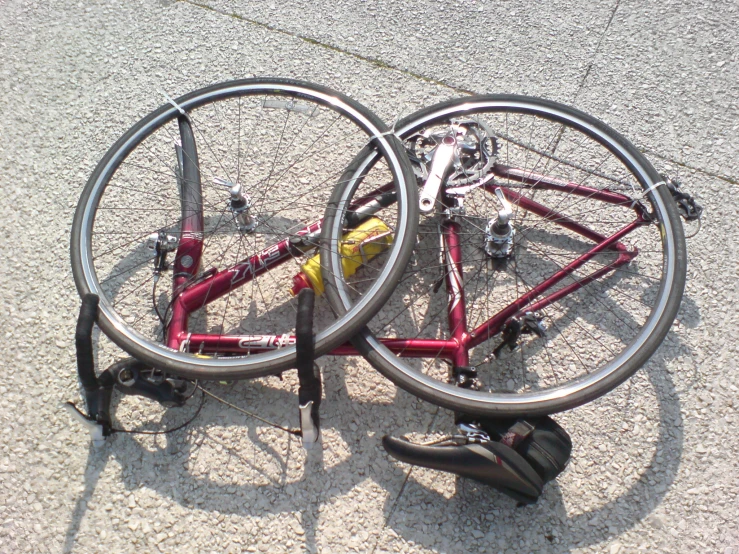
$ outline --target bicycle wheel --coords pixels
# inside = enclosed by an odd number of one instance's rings
[[[379,309],[392,291],[383,283],[396,281],[411,252],[417,218],[408,199],[416,191],[412,170],[400,143],[374,114],[353,100],[327,88],[288,79],[250,79],[218,84],[196,91],[164,105],[132,127],[105,155],[86,185],[74,217],[71,244],[73,274],[80,296],[91,292],[100,296],[99,326],[119,346],[139,360],[174,375],[204,379],[240,379],[272,374],[295,366],[295,300],[290,291],[311,284],[301,272],[306,261],[315,260],[321,221],[329,196],[357,152],[370,143],[380,162],[364,175],[368,185],[375,183],[399,201],[374,211],[388,229],[401,229],[402,233],[387,235],[365,298],[337,318],[317,301],[315,326],[317,356],[344,342]]]
[[[686,251],[682,227],[673,201],[657,172],[633,145],[599,120],[561,104],[528,97],[494,95],[458,99],[424,109],[400,121],[395,127],[414,163],[419,185],[423,184],[444,141],[455,145],[452,161],[434,209],[421,219],[414,255],[389,302],[353,340],[354,346],[375,368],[405,390],[435,404],[461,412],[492,416],[516,416],[546,414],[573,408],[607,393],[639,369],[664,339],[679,309],[686,274]],[[338,314],[351,308],[359,297],[349,285],[332,277],[342,260],[336,248],[326,259],[327,297]],[[330,202],[337,212],[326,220],[323,232],[329,242],[342,235],[347,214],[351,217],[354,190],[338,186]],[[364,173],[374,163],[374,154],[368,151],[353,165]]]

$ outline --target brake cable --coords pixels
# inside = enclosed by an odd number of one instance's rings
[[[244,409],[237,406],[223,399],[208,391],[198,384],[196,388],[198,388],[202,391],[203,395],[207,395],[217,401],[235,410],[260,421],[266,424],[296,436],[302,436],[300,429],[289,429],[272,422]]]

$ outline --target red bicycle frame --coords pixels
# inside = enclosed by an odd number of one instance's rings
[[[500,333],[508,322],[527,313],[541,310],[603,276],[630,262],[638,253],[637,249],[630,250],[620,241],[634,230],[650,222],[643,206],[625,195],[613,191],[601,190],[516,168],[497,164],[492,171],[496,176],[536,189],[561,192],[631,209],[635,212],[635,219],[611,235],[605,236],[570,218],[503,185],[483,185],[491,194],[498,187],[512,204],[577,234],[594,243],[593,247],[532,288],[475,329],[468,329],[464,294],[460,224],[450,217],[441,224],[445,270],[445,284],[448,296],[447,312],[449,329],[449,339],[425,339],[379,338],[381,342],[398,356],[446,359],[456,366],[469,366],[469,350]],[[167,346],[178,350],[211,354],[249,355],[276,349],[296,343],[294,335],[240,335],[194,334],[187,331],[188,315],[265,272],[293,258],[296,249],[287,238],[245,259],[229,268],[216,272],[186,287],[186,282],[195,276],[190,270],[198,267],[203,246],[202,233],[202,219],[186,218],[183,223],[182,239],[177,252],[175,290],[184,289],[176,296],[171,309],[172,316],[167,329]],[[603,251],[616,252],[616,259],[586,276],[547,294],[555,286]],[[298,236],[316,235],[320,232],[321,222],[317,220],[298,232]],[[346,344],[333,350],[330,355],[359,355],[352,345]],[[184,267],[181,260],[189,258],[188,266]]]

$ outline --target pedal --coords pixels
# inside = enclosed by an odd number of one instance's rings
[[[681,182],[674,178],[663,176],[665,183],[677,206],[680,216],[686,221],[691,221],[700,220],[703,213],[703,207],[696,203],[695,199],[688,193],[681,191]]]

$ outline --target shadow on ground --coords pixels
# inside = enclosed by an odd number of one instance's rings
[[[347,446],[350,455],[327,468],[324,450],[315,449],[304,455],[299,440],[267,432],[243,416],[223,416],[230,409],[208,399],[199,418],[187,428],[154,440],[142,440],[132,435],[115,435],[101,450],[90,449],[85,476],[85,488],[75,504],[63,549],[71,552],[98,482],[112,457],[122,466],[121,478],[127,491],[146,487],[184,507],[228,514],[259,516],[298,512],[307,550],[320,550],[320,508],[370,479],[387,492],[382,510],[385,524],[368,550],[381,549],[389,528],[397,538],[434,550],[456,551],[473,529],[477,538],[489,542],[494,549],[516,545],[523,533],[542,532],[537,550],[560,552],[601,543],[621,534],[645,518],[658,506],[678,474],[683,446],[682,418],[679,398],[666,364],[670,358],[687,352],[677,335],[672,331],[645,370],[656,398],[659,417],[655,442],[639,446],[645,456],[632,468],[639,478],[591,510],[578,511],[578,498],[569,485],[564,491],[558,482],[549,483],[542,498],[533,506],[517,507],[515,502],[489,488],[457,477],[450,496],[438,490],[423,475],[443,475],[402,466],[389,459],[378,442],[383,432],[399,433],[396,429],[373,429],[380,422],[388,422],[388,412],[397,423],[412,420],[403,416],[417,409],[418,401],[401,391],[390,404],[358,401],[349,395],[343,373],[325,370],[325,430],[335,432]],[[230,390],[220,389],[223,396],[254,411],[277,405],[296,412],[296,396],[289,390],[271,387],[268,380],[238,383]],[[161,421],[141,426],[138,430],[154,430],[184,422],[200,403],[196,395],[184,409],[164,411]],[[205,445],[218,451],[217,468],[232,471],[239,478],[227,479],[203,466],[201,451]],[[449,428],[452,418],[447,412],[426,410],[422,425]],[[691,328],[701,320],[694,303],[685,298],[680,320]],[[239,451],[219,430],[247,433],[250,452]],[[597,439],[603,430],[587,428],[579,434],[588,443],[576,445],[582,451],[592,447],[589,441]],[[584,486],[592,486],[599,478],[597,471],[582,481]],[[564,416],[570,422],[579,416],[577,409]],[[337,369],[340,364],[330,361],[324,365]],[[627,433],[618,440],[632,441]],[[448,546],[438,540],[446,535]],[[630,389],[623,400],[629,403]]]

